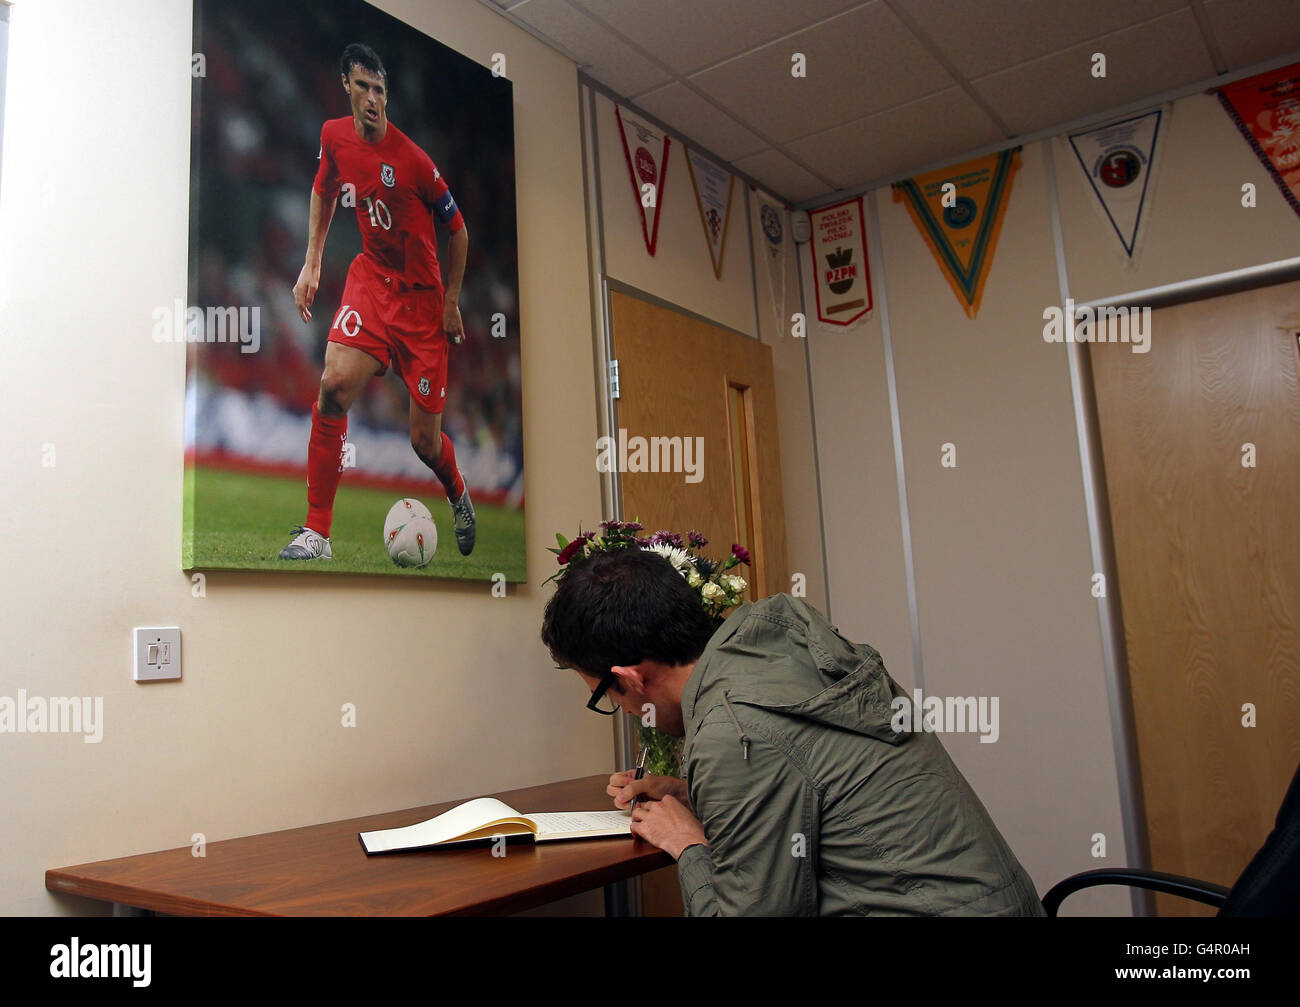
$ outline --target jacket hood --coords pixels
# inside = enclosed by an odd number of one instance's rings
[[[738,607],[714,634],[691,675],[683,695],[683,711],[692,723],[719,703],[743,704],[839,728],[897,745],[909,737],[891,729],[891,700],[900,693],[886,672],[879,654],[871,646],[850,642],[813,607],[789,594],[780,594]]]

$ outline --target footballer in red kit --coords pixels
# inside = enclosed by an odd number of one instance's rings
[[[388,76],[376,52],[355,42],[344,50],[339,67],[344,90],[351,102],[351,115],[325,122],[321,131],[319,165],[312,188],[306,260],[293,292],[303,322],[312,320],[311,306],[318,288],[325,239],[337,203],[355,210],[364,248],[350,266],[342,301],[331,321],[319,394],[313,407],[308,456],[308,516],[279,555],[284,560],[329,559],[334,501],[344,466],[348,410],[370,379],[392,368],[409,390],[411,444],[418,457],[435,473],[446,490],[460,553],[469,555],[475,543],[475,517],[467,487],[457,467],[452,442],[440,425],[446,397],[448,346],[465,338],[458,303],[468,250],[467,228],[446,181],[430,157],[387,119]],[[446,278],[438,263],[434,213],[450,230]]]

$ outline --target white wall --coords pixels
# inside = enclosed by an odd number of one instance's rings
[[[598,476],[592,463],[595,396],[571,394],[568,376],[593,368],[586,256],[555,251],[586,248],[575,66],[473,0],[378,4],[482,63],[504,50],[515,88],[527,487],[528,583],[492,600],[487,583],[396,583],[378,578],[315,578],[217,572],[208,575],[206,598],[195,598],[180,568],[184,346],[151,341],[151,310],[186,293],[191,5],[167,0],[19,4],[13,12],[0,205],[0,339],[7,349],[0,377],[0,420],[6,435],[0,491],[0,530],[7,569],[0,579],[1,694],[103,696],[106,727],[97,746],[74,735],[0,735],[0,914],[98,913],[104,906],[44,891],[45,869],[188,844],[195,831],[217,840],[608,771],[612,754],[609,723],[585,711],[582,683],[554,671],[538,638],[554,532],[601,519]],[[175,624],[183,629],[183,682],[133,684],[127,654],[132,626]],[[342,703],[357,704],[358,727],[340,727]],[[55,446],[56,467],[41,466],[45,444]]]

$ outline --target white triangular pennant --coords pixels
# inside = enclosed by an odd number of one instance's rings
[[[639,119],[624,113],[616,104],[615,111],[636,202],[640,215],[646,248],[651,257],[655,254],[660,213],[662,205],[670,141],[669,137]]]
[[[688,169],[691,177],[701,221],[711,257],[716,278],[721,279],[722,266],[735,178],[729,171],[700,154],[688,149]]]
[[[1162,126],[1167,128],[1168,108],[1162,108],[1068,135],[1067,141],[1097,200],[1100,209],[1123,249],[1123,259],[1131,265],[1135,262],[1143,226],[1152,197],[1157,148]]]
[[[786,211],[783,205],[759,190],[756,194],[759,210],[760,229],[764,251],[762,257],[766,263],[767,285],[770,299],[776,318],[778,332],[784,335],[788,330],[788,323],[785,315],[786,293],[786,251],[788,244],[786,221]]]

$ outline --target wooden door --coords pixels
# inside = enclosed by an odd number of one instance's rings
[[[748,581],[751,600],[789,589],[774,382],[771,348],[759,341],[621,292],[610,294],[614,355],[619,360],[620,395],[617,421],[628,437],[691,438],[702,447],[703,466],[696,472],[622,472],[622,511],[625,520],[638,519],[650,533],[665,528],[682,533],[694,528],[710,539],[704,553],[721,558],[729,554],[732,542],[744,545],[752,555],[751,569],[737,568]],[[644,915],[683,915],[675,867],[647,874],[642,883]]]
[[[1300,424],[1300,393],[1297,386],[1300,283],[1288,283],[1160,309],[1152,312],[1149,353],[1135,355],[1125,343],[1091,344],[1091,354],[1115,548],[1152,868],[1231,886],[1263,841],[1300,758]],[[1160,895],[1156,905],[1161,915],[1211,915],[1210,908]]]

